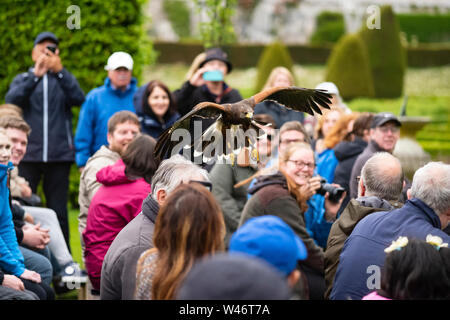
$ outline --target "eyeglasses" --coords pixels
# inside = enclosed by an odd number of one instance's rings
[[[394,134],[399,132],[400,128],[396,126],[382,126],[377,128],[383,133],[388,133],[386,132],[390,131]]]
[[[288,162],[292,162],[294,163],[296,167],[302,168],[306,167],[311,170],[312,169],[314,169],[315,165],[314,163],[307,163],[300,160],[287,160]]]
[[[194,180],[190,180],[189,183],[197,183],[202,185],[206,188],[211,192],[212,190],[212,183],[207,181]]]

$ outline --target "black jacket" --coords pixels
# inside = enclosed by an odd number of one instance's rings
[[[74,152],[72,128],[72,107],[81,105],[85,99],[84,94],[75,77],[68,71],[64,68],[58,73],[47,72],[43,77],[36,77],[33,72],[33,68],[29,68],[28,72],[22,73],[16,76],[10,86],[5,98],[5,102],[14,104],[20,107],[23,111],[24,120],[30,125],[32,131],[29,137],[27,152],[23,161],[38,162],[49,162],[74,161]]]

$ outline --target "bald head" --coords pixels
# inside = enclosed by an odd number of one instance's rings
[[[366,162],[361,171],[361,182],[365,188],[365,196],[375,196],[381,199],[394,201],[399,200],[403,187],[404,176],[400,161],[389,153],[385,152],[381,152],[375,154]],[[361,184],[359,187],[358,195],[361,196]]]

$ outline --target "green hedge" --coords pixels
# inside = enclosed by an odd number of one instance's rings
[[[316,24],[316,28],[310,39],[310,43],[315,44],[330,43],[334,43],[338,41],[340,37],[344,35],[346,32],[344,19],[342,13],[334,12],[324,11],[317,16]]]
[[[450,42],[450,14],[438,14],[416,13],[412,13],[410,14],[397,14],[397,18],[400,26],[400,30],[406,34],[408,41],[412,41],[414,35],[418,42],[424,43],[443,42]]]
[[[67,23],[73,12],[67,13],[68,7],[74,4],[72,0],[25,0],[21,1],[1,0],[0,5],[0,50],[2,65],[0,69],[0,102],[3,103],[5,95],[14,76],[27,70],[33,63],[31,59],[31,52],[35,37],[41,32],[47,30],[56,34],[60,40],[60,55],[64,66],[76,76],[85,94],[93,88],[103,84],[106,74],[104,67],[110,54],[115,51],[126,51],[132,55],[135,63],[134,74],[139,80],[144,66],[152,63],[155,59],[155,54],[151,42],[147,39],[143,26],[143,16],[141,12],[141,7],[147,0],[118,1],[78,0],[76,4],[80,10],[80,29],[69,30]],[[78,206],[77,199],[79,176],[72,170],[70,181],[70,206],[74,207]],[[73,124],[75,129],[78,116],[79,108],[73,108],[74,115]]]
[[[408,48],[407,52],[407,56],[408,66],[413,67],[427,67],[449,65],[450,63],[450,43],[445,44],[420,44],[419,46],[415,47]]]
[[[325,79],[336,84],[339,89],[340,95],[346,100],[358,97],[374,97],[375,91],[371,71],[367,49],[359,34],[348,34],[340,39],[334,48],[327,64],[327,69]]]
[[[382,6],[380,10],[380,29],[370,29],[364,23],[359,33],[367,48],[369,55],[370,63],[375,91],[376,97],[383,98],[389,98],[401,96],[403,89],[403,80],[407,65],[406,60],[406,52],[400,41],[399,26],[394,13],[390,6]]]

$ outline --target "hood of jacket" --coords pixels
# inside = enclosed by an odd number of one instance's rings
[[[118,185],[134,181],[129,179],[125,174],[125,165],[120,158],[117,162],[112,165],[103,168],[97,172],[96,177],[98,182],[102,184],[107,186]]]
[[[338,221],[340,227],[346,235],[350,235],[357,223],[366,216],[371,213],[379,211],[388,211],[393,210],[402,206],[402,204],[394,201],[390,202],[386,200],[373,196],[367,197],[360,197],[356,199],[352,199],[342,213]]]
[[[160,207],[157,201],[153,199],[152,194],[153,193],[149,193],[149,194],[144,200],[142,204],[142,213],[149,219],[154,223],[156,223],[156,220],[158,212]]]
[[[334,151],[336,158],[340,161],[342,161],[348,158],[354,157],[356,155],[360,154],[366,148],[368,143],[362,139],[358,137],[353,141],[343,141],[339,143],[335,146]]]
[[[265,175],[257,177],[255,182],[253,186],[247,190],[249,194],[254,194],[259,190],[264,187],[268,185],[279,184],[286,188],[287,190],[287,183],[286,179],[282,173],[278,171],[278,172],[272,175]]]

